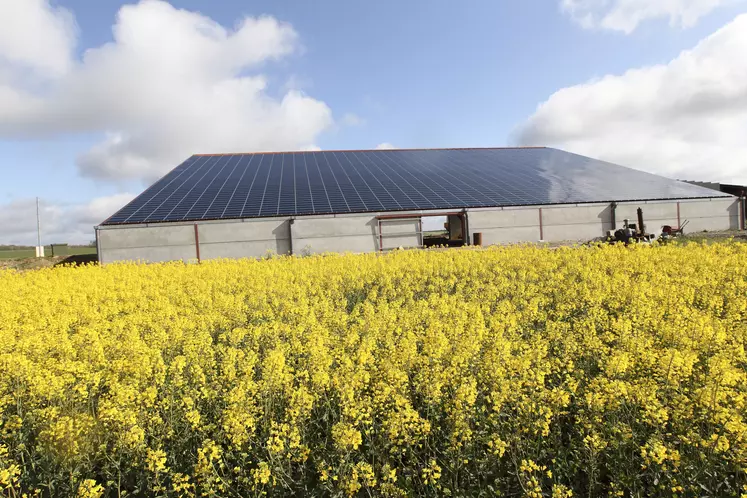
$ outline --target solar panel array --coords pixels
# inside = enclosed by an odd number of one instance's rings
[[[421,210],[665,199],[719,197],[727,194],[554,149],[544,148],[506,148],[502,149],[440,149],[416,150],[336,151],[210,155],[192,156],[158,181],[103,224],[166,222],[299,215]]]

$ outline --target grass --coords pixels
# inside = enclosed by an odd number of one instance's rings
[[[710,232],[704,231],[702,232],[694,232],[687,234],[683,237],[679,238],[680,241],[685,244],[690,243],[706,244],[721,243],[731,239],[741,242],[747,241],[747,234],[739,231],[722,231]]]
[[[29,250],[23,249],[25,250],[0,250],[0,259],[17,259],[31,257],[35,256],[35,250]]]
[[[54,245],[54,256],[66,256],[81,255],[96,254],[96,247],[86,246],[61,246]],[[32,248],[5,250],[7,249],[0,249],[0,259],[18,259],[31,258],[35,257],[35,248],[31,247]],[[52,256],[52,251],[50,246],[45,246],[45,256]]]

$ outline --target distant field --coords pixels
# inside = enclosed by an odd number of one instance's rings
[[[45,256],[68,256],[77,255],[96,254],[96,247],[86,246],[55,246],[53,252],[50,246],[45,246]],[[35,248],[31,247],[31,248],[6,250],[4,249],[0,249],[0,259],[15,259],[30,258],[35,256]]]

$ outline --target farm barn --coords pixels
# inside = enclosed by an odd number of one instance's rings
[[[225,258],[261,257],[269,252],[282,254],[385,251],[401,247],[424,247],[432,244],[458,246],[481,240],[482,245],[545,241],[588,240],[605,235],[607,231],[622,227],[625,219],[636,220],[637,209],[642,207],[649,232],[666,225],[677,227],[688,221],[687,231],[742,229],[744,224],[744,201],[732,195],[551,148],[472,148],[464,149],[380,150],[193,155],[96,228],[99,259],[103,263],[127,260],[159,261]],[[432,227],[434,220],[441,231],[435,237],[423,227]]]

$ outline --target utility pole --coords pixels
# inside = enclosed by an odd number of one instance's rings
[[[36,197],[36,204],[37,226],[37,246],[36,253],[37,257],[44,257],[44,250],[41,244],[40,218],[39,197]]]

